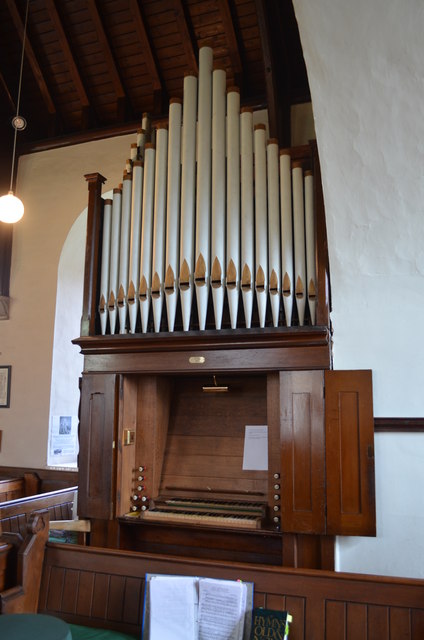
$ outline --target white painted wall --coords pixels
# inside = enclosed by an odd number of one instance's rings
[[[87,206],[73,224],[65,241],[60,257],[58,270],[54,332],[49,421],[49,438],[47,456],[47,464],[52,466],[77,465],[78,441],[76,429],[80,396],[78,382],[83,366],[83,357],[78,346],[72,344],[72,340],[80,334],[81,304],[83,297],[84,266],[85,260],[85,244],[87,221]],[[73,418],[73,430],[66,438],[57,438],[57,431],[54,427],[61,415]],[[63,448],[59,439],[68,441]]]
[[[311,90],[326,209],[333,303],[334,345],[334,368],[369,368],[373,370],[375,416],[424,416],[424,341],[422,337],[422,316],[424,308],[424,199],[423,158],[424,122],[421,111],[424,81],[424,4],[419,0],[355,0],[294,0]],[[337,567],[341,570],[424,577],[423,531],[424,434],[400,435],[379,434],[376,438],[376,496],[378,511],[376,539],[346,538],[337,540]]]

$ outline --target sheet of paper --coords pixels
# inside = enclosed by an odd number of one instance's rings
[[[200,579],[199,586],[199,640],[243,640],[243,635],[247,589],[245,583],[208,579]]]
[[[78,452],[78,416],[56,415],[51,417],[51,423],[49,449],[49,464],[56,465],[69,462],[75,459]]]
[[[164,576],[152,576],[149,582],[150,631],[149,640],[197,640],[198,634],[197,614],[198,606],[197,578]]]
[[[268,470],[268,429],[267,425],[245,425],[245,432],[243,463],[242,470]]]

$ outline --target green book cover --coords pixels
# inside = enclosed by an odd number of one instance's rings
[[[289,632],[289,625],[292,620],[292,616],[286,611],[282,611],[260,608],[255,608],[253,611],[251,635],[249,640],[287,640]]]

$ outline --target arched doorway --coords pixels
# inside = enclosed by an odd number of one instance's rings
[[[79,380],[83,365],[83,357],[79,352],[79,348],[71,343],[72,339],[80,335],[80,326],[83,291],[85,243],[87,216],[87,208],[76,219],[69,232],[62,249],[58,270],[51,384],[49,422],[49,433],[47,457],[48,466],[63,467],[77,467],[78,442],[77,433],[78,428]]]

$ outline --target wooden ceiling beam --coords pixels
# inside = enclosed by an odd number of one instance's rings
[[[138,0],[129,0],[129,4],[137,34],[140,40],[144,55],[143,59],[151,79],[153,91],[153,112],[157,114],[163,112],[165,98],[164,93],[164,86],[161,79],[158,65],[156,61],[150,39],[140,7]]]
[[[1,71],[0,72],[0,85],[2,86],[8,102],[12,113],[16,113],[16,106],[15,102],[12,97],[8,86],[6,81]]]
[[[229,55],[234,75],[235,84],[242,90],[243,74],[243,67],[241,59],[239,43],[237,37],[236,31],[234,26],[232,13],[229,0],[217,0],[217,2],[223,25],[229,52]]]
[[[290,100],[288,95],[280,95],[278,88],[277,73],[278,65],[272,50],[271,13],[275,3],[271,0],[255,0],[259,30],[263,55],[268,113],[270,137],[278,139],[280,146],[290,146],[291,142]]]
[[[81,106],[81,115],[82,127],[84,130],[88,126],[90,103],[79,71],[73,55],[59,15],[55,4],[54,0],[45,0],[46,9],[52,22],[57,35],[66,61],[68,65],[72,80],[78,95]]]
[[[182,44],[186,54],[188,66],[188,70],[193,73],[198,74],[198,50],[197,41],[194,36],[189,20],[187,12],[181,0],[173,0],[173,8],[178,30],[181,36]]]
[[[42,71],[36,57],[27,31],[25,41],[25,55],[28,61],[35,79],[38,85],[42,98],[50,116],[56,116],[56,108],[50,93]],[[16,6],[15,0],[5,0],[14,25],[22,43],[24,31],[24,25]]]
[[[117,99],[117,115],[119,120],[124,120],[125,116],[127,97],[120,75],[117,68],[110,44],[105,32],[104,26],[99,13],[96,0],[87,0],[87,7],[95,27],[98,39],[101,46],[108,69],[114,88]]]

